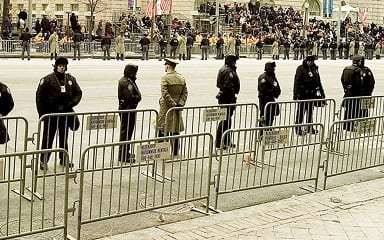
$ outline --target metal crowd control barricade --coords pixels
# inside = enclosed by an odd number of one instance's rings
[[[44,136],[52,135],[56,133],[53,143],[53,148],[65,148],[64,144],[60,143],[59,130],[61,125],[63,136],[67,135],[68,150],[69,154],[70,162],[76,166],[80,167],[81,152],[87,147],[92,145],[118,142],[120,138],[121,116],[126,115],[132,117],[127,117],[127,125],[131,125],[134,121],[136,123],[132,132],[132,139],[146,139],[156,137],[156,127],[152,124],[156,122],[158,114],[156,110],[148,109],[142,110],[127,110],[117,111],[95,112],[70,113],[50,114],[42,116],[38,123],[37,142],[37,149],[51,148],[44,141]],[[86,169],[95,167],[90,162],[86,162]],[[44,132],[45,126],[47,130],[45,135]],[[74,131],[70,129],[77,129]]]
[[[308,123],[319,123],[324,125],[325,137],[336,116],[336,103],[334,99],[315,99],[311,100],[284,101],[278,102],[271,102],[266,105],[264,111],[264,116],[262,120],[264,126],[281,126],[297,124]],[[307,129],[302,129],[303,131],[307,131]],[[312,111],[312,119],[310,117]]]
[[[28,121],[23,117],[1,117],[0,120],[4,125],[6,132],[1,134],[7,134],[8,141],[0,145],[0,154],[9,154],[11,153],[27,151],[28,131]],[[0,158],[0,178],[5,179],[7,175],[8,177],[11,180],[16,179],[20,179],[20,191],[17,189],[13,189],[14,193],[19,194],[25,197],[24,191],[25,187],[25,181],[26,171],[27,165],[30,165],[22,155],[18,157],[12,158]],[[8,176],[8,172],[10,175]]]
[[[383,116],[384,114],[384,96],[362,96],[360,97],[351,97],[343,98],[342,103],[340,107],[339,113],[339,119],[344,120],[360,118],[368,117]]]
[[[321,124],[304,124],[302,125],[293,125],[273,127],[263,127],[247,129],[231,130],[226,131],[224,134],[230,137],[232,142],[236,144],[236,148],[224,148],[224,142],[222,141],[221,146],[218,170],[215,176],[215,209],[218,209],[219,200],[219,196],[242,191],[286,184],[313,181],[317,190],[319,169],[321,158],[321,151],[324,135],[324,126]],[[308,134],[301,136],[295,134],[295,128],[299,126],[303,127],[315,127],[320,131],[316,134]]]
[[[166,117],[167,123],[171,125],[178,124],[184,126],[183,134],[210,133],[215,137],[219,129],[223,134],[226,129],[224,129],[225,122],[230,119],[231,125],[231,129],[253,128],[258,126],[259,109],[257,105],[252,103],[245,103],[243,104],[227,104],[203,106],[181,107],[175,107],[168,110]],[[177,118],[178,114],[182,114],[182,122],[178,122]],[[234,114],[229,118],[231,110]],[[167,125],[165,129],[170,129]]]
[[[384,116],[377,117],[363,118],[339,121],[333,124],[329,132],[329,137],[327,157],[324,173],[324,190],[326,187],[328,178],[361,170],[384,165],[383,155],[384,127]],[[335,151],[342,153],[340,154],[334,154]]]
[[[82,239],[81,232],[83,225],[94,223],[138,213],[184,204],[201,204],[197,201],[204,201],[204,211],[199,210],[199,212],[208,213],[208,209],[210,197],[210,183],[212,163],[212,148],[213,138],[211,134],[205,134],[183,135],[136,141],[124,142],[91,146],[85,149],[82,155],[80,173],[80,199],[79,206],[77,239]],[[130,145],[136,156],[135,161],[125,165],[120,163],[114,164],[109,164],[109,160],[117,157],[118,149],[126,145]],[[166,182],[159,182],[154,178],[143,175],[142,171],[149,173],[155,161],[162,166],[162,174],[171,176],[174,181]],[[173,156],[173,145],[174,141],[179,141],[180,150],[178,156]],[[90,160],[92,168],[87,168],[87,164]],[[103,165],[95,164],[102,161]],[[197,206],[193,210],[198,210]]]
[[[2,53],[5,55],[17,55],[21,54],[21,41],[17,40],[1,40]]]
[[[36,202],[33,193],[31,196],[31,201],[27,201],[21,196],[16,196],[11,194],[11,189],[19,186],[21,191],[23,190],[21,182],[25,180],[20,177],[13,178],[11,170],[9,168],[3,179],[0,180],[0,193],[1,191],[0,204],[1,226],[0,239],[13,239],[32,235],[46,239],[61,239],[65,240],[70,236],[67,236],[68,214],[69,171],[68,167],[64,168],[55,167],[50,172],[44,173],[32,171],[32,178],[28,177],[28,183],[32,183],[35,178],[41,182],[38,188],[45,200]],[[5,159],[10,162],[18,158],[29,158],[32,162],[37,160],[41,154],[51,153],[55,158],[57,164],[57,155],[61,154],[64,155],[66,161],[68,161],[68,156],[67,152],[61,149],[50,149],[52,150],[22,152],[6,154],[1,154],[0,158]],[[24,170],[20,167],[20,171]]]

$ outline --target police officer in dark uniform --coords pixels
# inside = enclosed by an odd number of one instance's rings
[[[290,44],[291,46],[289,39],[285,39],[283,43],[284,49],[284,61],[285,59],[289,60],[290,50]]]
[[[296,39],[293,46],[294,54],[294,60],[298,60],[299,59],[300,47],[300,41],[297,39]]]
[[[216,46],[217,54],[216,59],[223,59],[224,53],[223,51],[224,47],[224,40],[221,35],[220,33],[218,36],[218,41],[217,39]]]
[[[200,44],[201,52],[201,60],[207,60],[208,56],[209,43],[209,39],[208,39],[206,34],[203,34],[203,37]]]
[[[305,52],[307,45],[305,44],[307,44],[305,40],[303,39],[301,39],[300,46],[300,60],[305,58]]]
[[[332,60],[336,60],[336,58],[337,44],[335,40],[332,40],[332,41],[329,46],[330,50],[331,58]]]
[[[260,37],[257,43],[256,42],[257,52],[257,58],[258,60],[262,60],[263,56],[263,53],[264,43]]]
[[[235,54],[239,59],[240,54],[241,40],[239,35],[236,36],[235,45]]]
[[[171,38],[170,43],[170,57],[174,59],[176,58],[176,55],[177,49],[179,45],[179,43],[176,36],[175,35]]]
[[[371,96],[374,89],[375,82],[373,74],[369,68],[364,66],[365,59],[361,56],[353,56],[353,62],[352,66],[349,66],[344,69],[341,79],[344,91],[344,97]],[[344,120],[359,118],[368,117],[368,110],[362,108],[360,99],[352,99],[345,101],[343,101],[345,110],[344,115]],[[353,124],[349,123],[344,124],[344,129],[349,131],[353,131]]]
[[[124,72],[124,76],[119,80],[118,89],[119,110],[127,110],[136,109],[138,104],[141,100],[141,94],[139,89],[136,83],[136,76],[138,69],[138,65],[129,64],[125,66]],[[136,119],[136,113],[132,112],[125,112],[120,114],[121,125],[120,136],[120,141],[129,141],[132,139],[133,131],[135,127]],[[129,144],[119,147],[119,161],[124,162],[135,162],[135,155],[130,153],[130,148]]]
[[[345,43],[344,43],[341,41],[340,40],[338,47],[339,59],[343,59],[343,51]]]
[[[162,61],[163,58],[166,58],[167,46],[167,42],[165,38],[161,35],[158,42],[159,46],[159,61]]]
[[[323,60],[327,60],[328,56],[327,53],[328,49],[328,45],[327,40],[324,39],[324,40],[321,45],[322,54],[323,58]]]
[[[238,57],[233,55],[227,55],[225,58],[225,65],[219,70],[217,78],[217,88],[219,88],[219,92],[216,97],[219,104],[235,104],[237,100],[236,94],[239,94],[240,88],[240,81],[236,71],[236,62],[238,59]],[[217,129],[216,136],[216,148],[220,148],[222,138],[222,134],[227,130],[231,128],[231,118],[234,112],[235,107],[227,107],[227,119],[220,122]],[[227,135],[223,142],[224,142],[224,148],[233,147],[235,146],[230,141],[230,137]]]
[[[272,107],[265,109],[266,105],[270,102],[274,102],[281,94],[281,90],[275,74],[276,62],[267,62],[265,65],[265,72],[259,76],[258,80],[259,104],[261,110],[260,112],[260,116],[263,121],[262,126],[272,126],[273,124],[274,117],[279,114],[279,109],[277,105],[272,105]]]
[[[190,35],[192,34],[188,34],[187,38],[186,39],[186,43],[187,53],[186,60],[191,60],[192,50],[194,43],[194,38]]]
[[[9,88],[4,84],[0,82],[0,112],[1,116],[0,117],[4,117],[6,116],[13,110],[14,106],[14,101]],[[10,140],[7,130],[7,129],[2,119],[0,119],[0,144],[4,144]]]
[[[46,114],[55,113],[67,113],[74,112],[73,108],[79,103],[82,97],[82,92],[75,78],[69,74],[66,73],[68,62],[67,58],[62,57],[58,57],[54,66],[54,72],[41,79],[36,94],[36,100],[37,110],[40,118],[41,117]],[[73,116],[66,117],[57,117],[45,118],[44,123],[43,135],[41,149],[51,149],[56,132],[58,129],[59,147],[68,150],[67,138],[69,129],[74,131],[78,129],[80,124],[78,118]],[[50,154],[42,154],[40,160],[40,170],[47,170],[47,162],[48,164]],[[65,160],[62,154],[59,154],[60,162],[62,166],[66,165]],[[69,163],[69,167],[73,168],[73,163]]]
[[[318,67],[314,62],[315,60],[315,56],[307,56],[303,62],[303,64],[298,67],[296,71],[294,83],[294,100],[322,99],[326,97],[321,83]],[[312,116],[313,112],[314,104],[310,102],[305,102],[303,103],[299,103],[298,106],[295,119],[296,124],[302,124],[304,120],[304,116],[306,113],[306,123],[312,123]],[[300,126],[295,129],[295,130],[298,135],[304,135],[305,133]],[[306,132],[313,134],[317,133],[317,129],[309,128]]]
[[[146,32],[143,37],[140,39],[139,43],[141,46],[142,56],[142,60],[148,60],[149,58],[149,54],[148,56],[149,50],[150,41],[149,38],[147,36]]]

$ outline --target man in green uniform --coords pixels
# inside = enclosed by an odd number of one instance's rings
[[[168,110],[174,107],[183,107],[186,102],[188,94],[185,78],[180,74],[175,71],[176,66],[179,62],[177,60],[166,58],[165,61],[165,70],[166,74],[162,77],[161,82],[161,89],[160,108],[158,120],[157,125],[159,129],[159,138],[168,135],[179,135],[184,129],[181,113],[180,111],[172,111],[167,118],[166,114]],[[173,143],[173,154],[176,155],[178,154],[179,144],[178,138]]]

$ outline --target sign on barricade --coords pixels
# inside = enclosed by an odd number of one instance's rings
[[[383,132],[384,116],[377,117],[363,118],[339,121],[334,123],[331,127],[328,138],[329,138],[327,156],[324,173],[324,190],[327,186],[327,182],[328,178],[353,172],[384,165],[383,150],[382,152],[384,131]]]
[[[227,118],[227,110],[222,108],[218,109],[207,109],[203,111],[203,122],[212,122],[226,120]]]
[[[362,96],[360,97],[347,97],[343,99],[340,110],[339,109],[340,120],[345,120],[361,118],[369,117],[384,116],[384,96]]]
[[[322,147],[324,139],[324,125],[320,124],[302,124],[277,127],[263,127],[247,129],[229,130],[224,134],[220,150],[219,164],[216,175],[217,175],[215,186],[215,209],[217,209],[220,201],[219,196],[226,195],[231,200],[235,201],[243,197],[252,198],[252,193],[248,192],[241,195],[243,191],[254,189],[287,184],[312,181],[317,189],[320,162],[321,162]],[[298,126],[305,128],[313,128],[318,130],[318,134],[312,134],[309,132],[305,135],[292,134]],[[228,136],[234,147],[229,149],[224,140]]]
[[[115,115],[107,115],[103,116],[87,116],[87,125],[86,130],[90,130],[109,129],[116,128],[117,126],[117,116]]]
[[[162,142],[158,143],[154,143],[142,145],[138,145],[136,150],[137,154],[137,159],[139,162],[154,161],[166,160],[171,158],[170,150],[171,146],[169,142]]]
[[[362,99],[362,104],[361,102],[362,108],[363,109],[371,109],[375,108],[375,99],[373,98],[369,99]]]
[[[103,227],[96,227],[105,225],[105,220],[112,221],[117,218],[138,213],[164,209],[170,207],[185,208],[207,214],[209,210],[210,191],[212,164],[212,152],[213,138],[211,134],[204,133],[192,135],[183,135],[168,137],[97,145],[86,148],[81,157],[79,200],[77,239],[83,239],[85,234],[82,230],[84,225],[93,224],[93,236],[104,234]],[[132,146],[132,154],[139,156],[135,162],[131,161],[130,164],[100,165],[95,162],[105,162],[111,157],[116,159],[118,151],[128,145]],[[168,174],[172,179],[169,185],[157,181],[161,176],[155,175],[149,176],[155,166],[154,162],[164,159],[162,154],[169,154],[170,143],[181,142],[176,152],[178,156],[169,156],[172,162],[160,161],[159,166],[162,177]],[[199,200],[206,204],[202,211],[192,205]],[[87,161],[91,161],[92,169],[85,169]],[[129,224],[126,229],[122,225],[119,231],[129,231]],[[209,148],[205,148],[205,142],[209,143]],[[106,189],[99,191],[95,189]],[[147,175],[142,174],[143,170]]]

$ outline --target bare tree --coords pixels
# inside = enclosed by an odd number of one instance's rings
[[[6,27],[5,25],[5,21],[9,14],[10,6],[10,0],[3,0],[3,5],[2,22],[2,33],[4,33]]]
[[[95,16],[99,13],[104,11],[107,7],[107,5],[105,1],[108,1],[106,0],[77,0],[81,3],[85,4],[89,10],[91,15],[90,18],[90,22],[88,32],[89,36],[93,35],[92,34],[92,32],[95,26]]]

